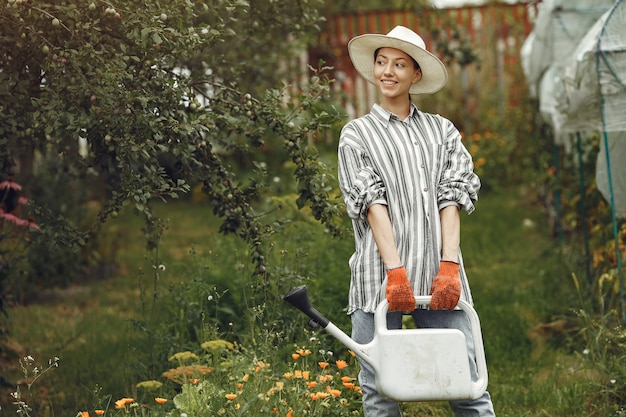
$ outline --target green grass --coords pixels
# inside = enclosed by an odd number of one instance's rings
[[[12,309],[10,342],[13,349],[3,361],[2,376],[14,381],[19,379],[18,358],[30,354],[42,363],[55,356],[61,357],[60,367],[38,381],[36,395],[51,400],[52,415],[64,415],[93,406],[96,386],[114,398],[126,395],[131,385],[150,376],[158,378],[162,370],[156,365],[178,348],[183,348],[183,334],[205,331],[198,321],[191,330],[181,317],[194,313],[193,306],[202,303],[207,294],[223,294],[224,301],[197,321],[218,319],[226,336],[251,343],[250,336],[243,334],[255,320],[249,316],[265,295],[254,293],[246,246],[236,238],[220,235],[205,203],[183,201],[159,205],[158,210],[168,221],[168,228],[159,250],[158,260],[145,251],[140,218],[125,212],[109,227],[106,241],[112,254],[118,248],[117,257],[122,266],[116,276],[105,280],[87,280],[86,284],[47,302]],[[498,417],[546,416],[561,417],[618,416],[610,403],[598,405],[599,392],[607,389],[611,376],[585,359],[580,343],[568,343],[576,334],[554,324],[579,306],[560,244],[553,238],[539,209],[524,203],[524,196],[516,190],[510,193],[482,194],[474,215],[462,217],[462,248],[482,328],[489,369],[490,389]],[[349,332],[349,323],[344,311],[349,275],[347,264],[353,245],[352,237],[336,240],[325,234],[321,227],[292,210],[281,215],[298,219],[275,238],[269,250],[278,276],[287,273],[298,277],[271,284],[276,293],[284,293],[286,285],[299,280],[309,286],[313,304],[340,327]],[[407,415],[452,416],[445,404],[404,404]],[[6,389],[2,391],[0,416],[15,415]],[[294,311],[291,327],[304,327],[306,319]],[[270,324],[275,316],[291,313],[266,311],[264,319]],[[168,324],[168,332],[160,333],[156,324]],[[274,362],[285,361],[278,350]],[[139,331],[137,322],[150,331]]]

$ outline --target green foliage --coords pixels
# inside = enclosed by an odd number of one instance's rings
[[[56,196],[57,201],[48,200],[43,192],[33,197],[44,240],[49,245],[62,245],[76,250],[97,239],[101,226],[128,205],[144,215],[153,240],[160,230],[149,225],[155,221],[152,206],[155,199],[174,200],[197,184],[202,184],[215,213],[223,219],[221,232],[235,234],[249,244],[256,274],[267,275],[265,256],[261,249],[274,226],[264,222],[256,204],[276,173],[284,173],[285,162],[290,162],[297,182],[298,207],[310,206],[315,217],[336,234],[339,202],[331,194],[327,170],[312,145],[320,131],[338,119],[341,114],[325,101],[330,81],[324,74],[325,69],[293,68],[290,64],[323,20],[318,14],[316,1],[304,2],[295,8],[290,1],[262,2],[254,5],[238,0],[177,1],[146,4],[129,0],[114,3],[73,1],[61,3],[14,0],[0,10],[2,63],[0,67],[0,139],[4,144],[0,158],[2,168],[38,171],[38,179],[52,175],[57,184],[67,184],[67,193],[56,193],[50,188],[46,196]],[[85,201],[96,201],[99,211],[88,218],[73,219],[65,208],[83,209]],[[285,85],[287,77],[308,79],[300,85]],[[266,158],[265,149],[285,151],[272,153],[280,158]],[[82,256],[89,257],[92,252],[87,247]],[[54,160],[57,167],[40,162]]]

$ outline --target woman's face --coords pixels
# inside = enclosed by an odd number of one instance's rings
[[[397,49],[384,47],[378,50],[374,65],[374,78],[383,96],[387,98],[393,98],[402,96],[406,97],[412,84],[421,79],[421,69],[415,67],[414,62],[410,56],[404,52]]]

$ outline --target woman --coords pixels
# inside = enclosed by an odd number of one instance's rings
[[[406,27],[398,26],[386,35],[366,34],[353,38],[348,46],[351,59],[356,69],[364,78],[378,87],[381,99],[367,115],[351,121],[342,129],[338,151],[340,188],[354,227],[356,250],[350,259],[351,275],[348,312],[352,320],[352,337],[359,343],[367,343],[372,340],[374,332],[373,312],[381,300],[383,280],[387,278],[385,296],[389,303],[388,328],[401,328],[402,312],[411,312],[417,327],[458,328],[466,334],[472,372],[476,372],[470,326],[464,311],[454,309],[460,297],[471,303],[471,293],[463,267],[460,249],[460,208],[471,214],[481,182],[473,171],[472,158],[461,142],[460,134],[450,121],[440,116],[422,112],[411,102],[410,94],[431,94],[441,89],[447,81],[447,72],[443,63],[426,49],[421,37]],[[359,377],[363,395],[365,417],[401,417],[399,404],[376,393],[375,374],[369,365],[362,361]],[[473,401],[450,401],[451,406],[457,416],[495,416],[489,393]],[[416,308],[414,294],[433,296],[429,308]]]

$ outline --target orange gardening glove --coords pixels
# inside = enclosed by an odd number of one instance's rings
[[[461,290],[459,273],[460,265],[457,263],[449,261],[441,261],[439,272],[433,281],[430,295],[432,296],[430,306],[431,310],[438,310],[442,309],[453,310],[457,305],[460,298]]]
[[[387,270],[387,276],[386,297],[389,304],[388,311],[414,311],[416,304],[412,288],[407,276],[405,266],[400,267]]]

